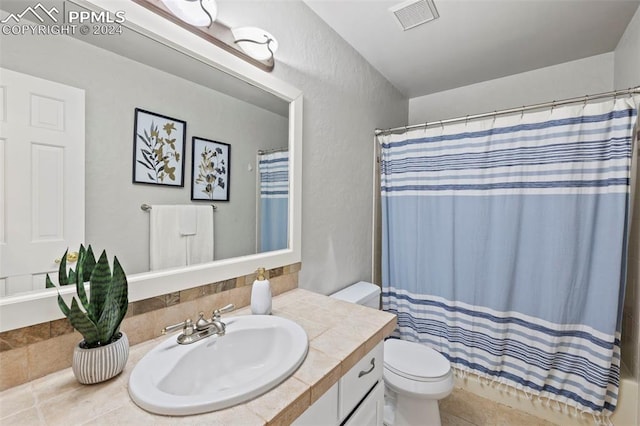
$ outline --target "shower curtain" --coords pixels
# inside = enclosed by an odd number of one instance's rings
[[[288,191],[289,187],[288,180],[288,150],[258,155],[258,164],[260,195],[259,204],[259,243],[258,252],[263,252],[288,248]]]
[[[474,374],[542,398],[548,398],[603,420],[615,410],[619,383],[621,314],[625,280],[632,133],[640,97],[565,107],[545,111],[418,130],[379,137],[382,157],[381,174],[383,236],[383,308],[398,315],[397,337],[426,344],[444,354],[457,370]]]

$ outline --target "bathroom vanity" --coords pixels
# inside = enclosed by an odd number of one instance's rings
[[[380,342],[355,365],[341,377],[339,381],[317,401],[310,406],[302,415],[292,423],[297,426],[327,425],[338,424],[347,426],[366,425],[383,425],[384,395],[383,370],[383,342]]]
[[[274,389],[246,403],[222,410],[199,415],[180,417],[180,423],[193,424],[250,425],[273,424],[337,424],[381,424],[383,396],[382,373],[382,340],[395,329],[396,319],[392,314],[338,300],[300,289],[295,289],[273,298],[273,314],[291,319],[303,327],[309,337],[309,349],[305,360],[295,373]],[[147,352],[172,335],[148,341],[132,347],[129,360],[122,374],[110,381],[98,385],[86,386],[77,383],[70,368],[0,393],[2,404],[2,423],[11,424],[174,424],[177,418],[151,414],[141,409],[132,402],[128,394],[127,385],[133,367]],[[236,311],[233,315],[251,315],[248,307]]]

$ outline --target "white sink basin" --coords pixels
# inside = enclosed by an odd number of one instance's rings
[[[192,344],[178,345],[175,334],[149,352],[133,369],[129,382],[129,393],[133,401],[142,408],[153,413],[168,415],[191,415],[223,409],[252,399],[273,388],[292,374],[304,360],[308,349],[308,338],[303,328],[291,320],[276,316],[249,315],[224,318],[227,333],[223,336],[212,336]]]

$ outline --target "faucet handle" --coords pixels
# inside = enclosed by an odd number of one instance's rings
[[[221,308],[214,310],[213,314],[213,318],[215,319],[219,319],[221,315],[221,314],[230,312],[236,309],[234,304],[229,304]]]
[[[199,317],[195,324],[196,326],[196,330],[201,331],[207,329],[210,325],[210,321],[204,318],[204,312],[199,312]]]
[[[193,323],[191,319],[188,319],[183,322],[169,326],[166,327],[161,330],[161,334],[163,335],[182,329],[185,335],[187,335],[192,334],[193,330]]]

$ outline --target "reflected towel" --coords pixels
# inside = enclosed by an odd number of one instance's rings
[[[187,265],[209,262],[214,260],[214,234],[213,209],[209,204],[205,206],[192,206],[196,213],[196,223],[197,232],[193,235],[187,237]]]
[[[187,236],[196,235],[197,231],[197,212],[198,206],[185,205],[183,206],[178,206],[179,224],[179,233],[183,236]]]
[[[179,227],[179,213],[178,206],[166,205],[153,205],[150,214],[150,270],[154,270],[165,269],[173,267],[184,266],[187,264],[187,255],[185,247],[185,237],[180,236]]]

